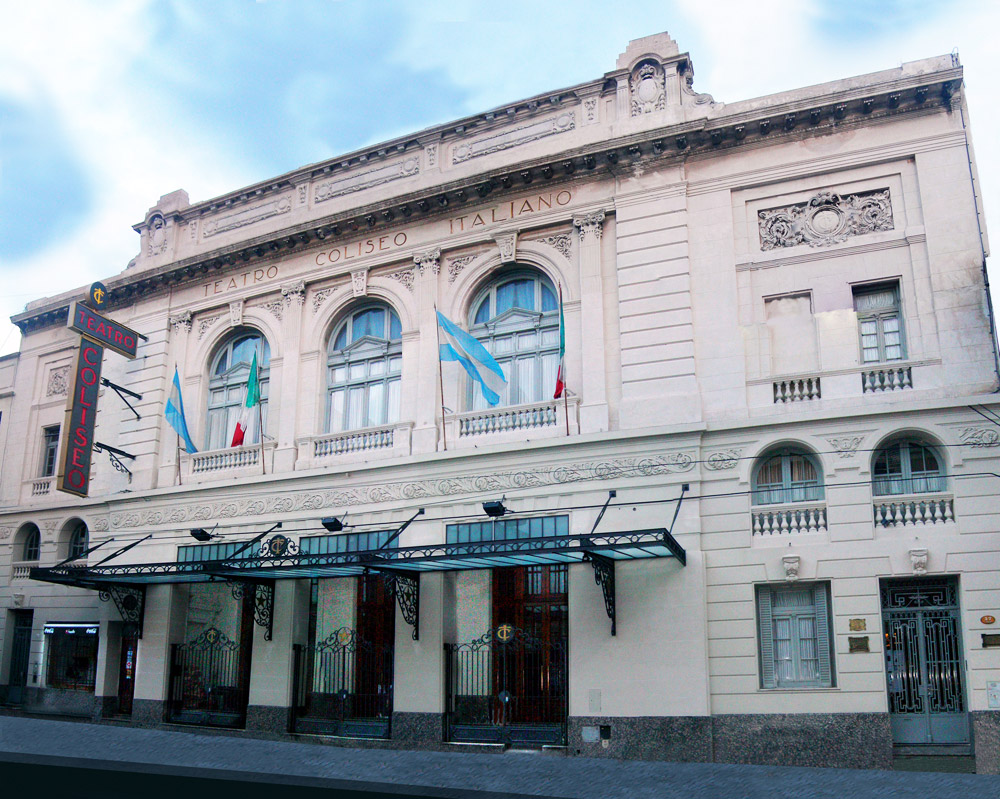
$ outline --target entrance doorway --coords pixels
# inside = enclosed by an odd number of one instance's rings
[[[28,676],[33,618],[33,610],[14,610],[13,615],[13,630],[12,651],[8,685],[7,701],[12,704],[22,704],[25,700],[25,692],[28,682]]]
[[[957,581],[953,578],[930,579],[887,580],[882,583],[881,594],[889,707],[894,744],[906,746],[968,746],[970,735],[960,632]]]
[[[492,627],[482,638],[466,643],[446,646],[446,669],[448,736],[453,741],[505,743],[510,746],[564,745],[566,738],[568,673],[567,640],[568,620],[567,565],[502,568],[493,570],[492,603]]]
[[[134,696],[138,641],[137,629],[134,624],[125,623],[122,628],[119,664],[117,704],[116,712],[120,715],[131,716]]]

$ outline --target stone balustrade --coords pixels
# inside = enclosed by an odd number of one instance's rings
[[[31,481],[31,497],[48,495],[51,491],[52,482],[53,478],[47,477],[42,479],[38,479]]]
[[[494,434],[517,430],[526,430],[554,426],[559,422],[558,400],[544,403],[463,413],[457,416],[459,437]]]
[[[773,383],[774,404],[813,400],[821,398],[821,383],[819,377],[809,377],[805,378],[797,378],[777,381]]]
[[[196,475],[230,471],[247,467],[260,466],[261,447],[257,444],[226,449],[200,452],[190,456],[190,473]]]
[[[31,568],[37,567],[39,565],[37,561],[32,562],[19,562],[13,564],[12,573],[12,580],[25,580],[29,579],[29,575]]]
[[[827,512],[825,506],[812,504],[807,506],[801,505],[763,508],[755,508],[752,512],[752,536],[767,536],[781,534],[814,533],[827,531]]]
[[[955,521],[954,498],[950,495],[913,495],[876,498],[873,503],[874,522],[876,526],[889,527],[900,527],[912,525],[942,524]]]
[[[362,429],[354,431],[335,433],[317,437],[313,439],[313,458],[321,458],[349,453],[362,452],[394,447],[394,426]]]
[[[861,373],[863,393],[871,393],[905,389],[913,387],[911,366],[882,368],[865,371]]]

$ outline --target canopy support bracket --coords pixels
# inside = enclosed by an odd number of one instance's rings
[[[390,597],[394,597],[397,601],[405,622],[413,627],[412,640],[419,640],[419,610],[420,588],[420,574],[366,563],[365,569],[380,573],[384,581],[385,588]]]
[[[113,583],[98,591],[100,600],[106,602],[112,599],[126,627],[134,628],[138,639],[142,639],[146,590],[146,585],[131,585]]]
[[[584,553],[584,559],[590,562],[594,569],[595,581],[602,589],[604,597],[606,611],[611,621],[611,635],[616,637],[616,603],[615,580],[615,560],[593,552],[589,551]]]

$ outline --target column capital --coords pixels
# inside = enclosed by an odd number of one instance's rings
[[[415,253],[413,257],[414,264],[422,277],[424,273],[425,269],[430,269],[436,276],[440,270],[440,261],[441,251],[438,246],[429,250]]]
[[[603,224],[606,215],[604,210],[599,210],[594,212],[573,218],[573,225],[579,229],[581,242],[585,241],[589,234],[593,234],[595,240],[601,240],[603,229]]]

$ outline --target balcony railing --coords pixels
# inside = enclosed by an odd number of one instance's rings
[[[313,457],[320,458],[348,453],[367,451],[393,447],[394,437],[394,426],[374,428],[331,434],[313,439]]]
[[[30,562],[18,562],[13,564],[12,573],[12,580],[25,580],[29,579],[30,569],[39,565],[38,561],[32,561]]]
[[[768,536],[782,534],[794,534],[823,532],[827,530],[827,511],[824,505],[798,505],[786,507],[757,508],[752,511],[752,536]]]
[[[38,479],[31,481],[31,496],[40,496],[47,495],[51,492],[52,477],[45,477],[47,478]]]
[[[899,527],[913,525],[941,524],[955,521],[954,500],[950,495],[928,496],[913,495],[876,498],[873,503],[874,522],[876,526],[889,527]]]
[[[517,430],[528,430],[556,425],[559,420],[558,403],[553,401],[537,405],[502,408],[458,414],[458,428],[460,437],[499,433]]]
[[[260,446],[244,446],[228,449],[195,454],[191,459],[191,473],[196,474],[223,471],[254,466],[260,463]]]
[[[773,382],[774,403],[784,403],[821,399],[821,385],[819,377],[809,377],[805,378],[796,378]]]
[[[883,368],[865,371],[861,373],[863,393],[883,392],[908,388],[913,388],[912,377],[912,371],[910,366]]]

